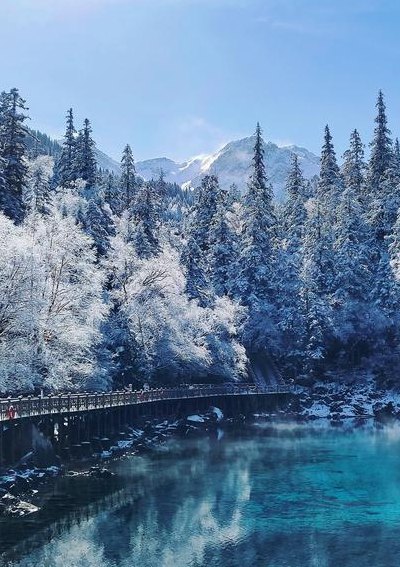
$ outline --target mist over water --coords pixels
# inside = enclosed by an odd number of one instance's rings
[[[39,531],[26,545],[14,548],[11,566],[16,567],[159,567],[234,567],[271,566],[275,567],[338,566],[398,566],[400,561],[400,427],[395,425],[380,430],[368,423],[362,428],[324,426],[322,421],[314,425],[283,423],[248,426],[239,432],[226,431],[222,439],[171,440],[167,451],[144,457],[132,456],[111,465],[119,477],[113,493],[118,492],[118,498],[104,498],[109,486],[90,478],[93,499],[101,500],[96,510],[67,510],[68,499],[84,488],[82,478],[63,479],[54,491],[67,508],[53,513],[51,502],[47,508],[47,522],[58,526],[50,542],[44,540]],[[59,525],[68,514],[71,522]],[[21,544],[25,535],[22,528],[19,536]]]

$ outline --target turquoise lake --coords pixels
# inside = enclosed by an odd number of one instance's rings
[[[378,428],[371,423],[356,427],[352,424],[335,427],[320,421],[310,424],[280,423],[261,423],[245,426],[239,430],[220,431],[217,437],[192,440],[171,440],[162,451],[146,456],[128,456],[107,466],[117,473],[111,482],[80,477],[59,479],[49,495],[43,499],[41,512],[28,520],[16,522],[13,528],[0,523],[3,564],[15,567],[276,567],[398,567],[400,563],[400,425]]]

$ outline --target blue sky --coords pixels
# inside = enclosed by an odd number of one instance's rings
[[[319,153],[324,124],[329,121],[338,152],[343,153],[351,128],[358,127],[366,141],[370,139],[373,123],[375,98],[379,87],[386,93],[391,129],[400,136],[400,38],[398,29],[400,9],[399,0],[0,0],[0,89],[5,91],[16,85],[29,103],[33,125],[55,136],[63,133],[65,112],[72,105],[79,123],[87,116],[92,120],[97,145],[117,159],[124,144],[130,142],[137,160],[162,155],[178,159],[213,151],[226,141],[252,133],[257,119],[262,123],[265,138],[282,143],[296,143]]]

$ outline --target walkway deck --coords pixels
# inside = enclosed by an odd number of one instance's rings
[[[162,401],[192,398],[203,398],[221,396],[244,396],[273,395],[289,393],[293,392],[293,387],[286,385],[278,384],[260,389],[254,384],[234,384],[217,386],[201,385],[195,385],[183,388],[153,389],[145,391],[116,391],[108,393],[95,393],[63,394],[38,397],[31,396],[14,398],[0,399],[0,422],[32,417],[56,414],[73,414],[83,412]]]

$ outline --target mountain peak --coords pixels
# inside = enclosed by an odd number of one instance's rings
[[[245,192],[250,172],[255,136],[251,135],[237,140],[230,141],[214,153],[206,155],[198,155],[180,163],[166,157],[154,158],[137,162],[136,167],[137,173],[146,180],[158,177],[162,170],[166,180],[187,187],[195,187],[199,185],[203,177],[208,174],[214,174],[218,176],[222,188],[229,189],[232,184],[236,185],[241,192]],[[310,179],[319,173],[319,158],[305,148],[294,145],[280,146],[271,141],[264,141],[265,159],[267,174],[273,186],[276,197],[280,200],[283,195],[285,184],[293,153],[297,154],[305,178]],[[108,162],[108,168],[114,170],[119,164]],[[102,154],[102,161],[104,165],[106,155]]]

